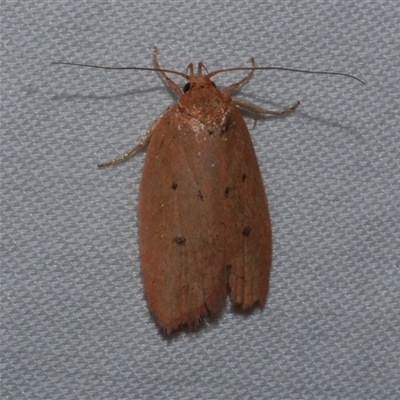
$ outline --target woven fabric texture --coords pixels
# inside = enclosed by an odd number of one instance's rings
[[[1,323],[1,398],[6,399],[400,399],[400,95],[400,2],[393,0],[339,0],[319,1],[272,0],[134,1],[3,1],[1,8],[2,67],[1,92],[1,232],[2,236]],[[276,66],[350,73],[367,82],[365,86],[350,78],[259,70],[237,95],[265,108],[282,109],[300,100],[302,105],[292,115],[282,118],[259,117],[253,129],[253,116],[245,112],[266,187],[273,227],[273,263],[270,289],[265,309],[242,314],[227,304],[220,314],[206,320],[195,330],[182,330],[168,338],[160,332],[148,310],[141,281],[136,209],[144,150],[118,166],[99,170],[96,165],[126,151],[137,142],[155,117],[175,100],[156,72],[114,71],[51,65],[54,60],[113,66],[152,66],[151,51],[156,44],[162,67],[183,71],[189,63],[203,61],[209,69],[250,65],[251,55],[259,66]],[[220,87],[238,80],[244,73],[237,72],[214,77]]]

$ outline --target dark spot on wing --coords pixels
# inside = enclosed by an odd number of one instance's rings
[[[186,238],[182,236],[177,236],[173,239],[173,243],[174,241],[177,245],[181,245],[180,246],[185,244],[186,242]]]
[[[174,181],[171,186],[171,187],[174,191],[178,186],[177,182]]]
[[[244,182],[246,180],[247,176],[244,172],[242,175],[242,181]]]
[[[246,226],[242,232],[243,236],[249,237],[247,236],[249,236],[251,232],[251,228],[247,226],[247,228]]]
[[[199,189],[197,196],[200,200],[203,200],[204,196],[203,196],[201,191]]]

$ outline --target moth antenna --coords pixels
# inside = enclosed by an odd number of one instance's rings
[[[356,80],[364,85],[367,85],[362,80],[352,75],[344,73],[337,72],[323,71],[317,71],[297,69],[292,68],[278,67],[233,67],[235,68],[230,68],[217,70],[212,72],[207,76],[210,78],[215,75],[224,72],[238,71],[263,70],[276,70],[292,72],[304,73],[313,74],[334,75],[348,77]]]
[[[55,65],[63,65],[76,66],[93,68],[109,70],[137,70],[146,71],[161,72],[173,74],[178,75],[182,77],[187,80],[188,80],[188,75],[185,74],[174,70],[146,67],[111,67],[88,64],[85,64],[69,62],[53,62],[50,64]]]

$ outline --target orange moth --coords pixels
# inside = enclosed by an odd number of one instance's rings
[[[148,146],[140,186],[138,210],[140,255],[144,287],[150,310],[161,328],[169,333],[183,325],[195,325],[209,313],[217,313],[222,307],[228,294],[232,302],[244,309],[264,304],[267,295],[272,253],[272,239],[270,218],[263,182],[250,135],[238,106],[259,114],[286,115],[298,108],[299,102],[281,111],[265,110],[245,100],[230,96],[231,92],[248,80],[256,69],[277,69],[310,73],[305,71],[275,67],[259,68],[254,66],[247,68],[233,68],[208,72],[202,63],[198,63],[197,74],[190,63],[185,73],[160,68],[155,48],[153,54],[154,68],[141,68],[137,67],[117,68],[71,63],[55,63],[109,69],[126,69],[159,71],[178,98],[177,102],[166,110],[155,120],[137,145],[121,156],[99,165],[105,167],[126,159],[139,148]],[[211,79],[217,73],[245,69],[249,73],[240,80],[222,89],[217,88]],[[183,90],[168,77],[167,73],[179,75],[188,80]],[[340,73],[314,72],[348,76]]]

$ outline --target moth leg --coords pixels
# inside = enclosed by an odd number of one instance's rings
[[[254,69],[252,69],[246,76],[239,81],[230,85],[223,89],[222,90],[223,92],[228,94],[232,91],[236,89],[242,84],[248,80],[250,79],[254,72]],[[251,58],[252,66],[253,67],[255,67],[255,62],[254,58]]]
[[[296,103],[289,107],[280,111],[276,111],[264,109],[246,100],[235,97],[231,97],[231,98],[235,105],[239,106],[252,112],[256,114],[256,115],[261,114],[268,114],[276,116],[283,116],[291,113],[292,112],[300,105],[300,101],[297,101]]]
[[[97,165],[101,168],[106,167],[118,163],[127,159],[139,149],[139,148],[146,147],[151,137],[155,127],[158,123],[162,117],[169,109],[168,107],[164,112],[159,115],[151,124],[142,137],[138,143],[124,154],[105,162]]]
[[[154,47],[153,54],[153,62],[155,66],[156,70],[157,69],[161,71],[158,71],[163,77],[171,88],[179,97],[182,95],[182,91],[180,87],[170,78],[167,76],[165,72],[161,70],[161,68],[157,58],[157,49],[158,48]]]

